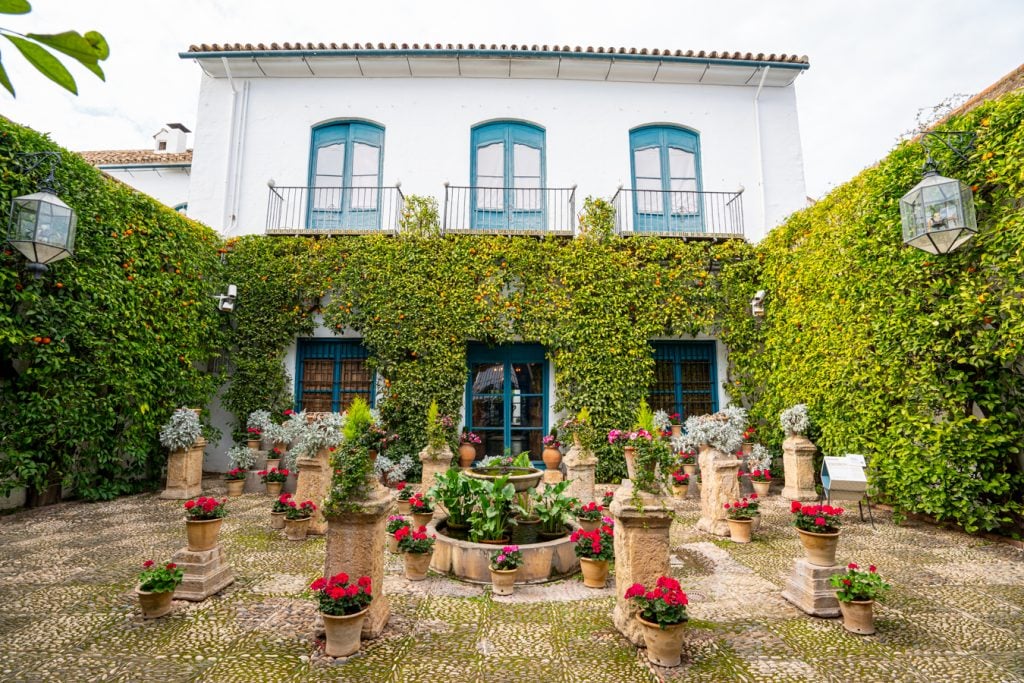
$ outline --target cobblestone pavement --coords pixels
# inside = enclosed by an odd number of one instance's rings
[[[362,652],[345,662],[324,657],[316,639],[317,617],[313,603],[303,597],[304,587],[322,571],[324,539],[290,542],[266,526],[270,497],[254,494],[231,500],[221,538],[237,579],[231,587],[202,603],[175,602],[171,615],[151,622],[142,621],[132,591],[139,564],[146,559],[165,561],[185,543],[179,503],[142,495],[99,504],[72,503],[0,517],[0,681],[281,681],[520,682],[745,681],[1024,681],[1024,555],[1014,548],[917,523],[894,526],[889,516],[876,513],[877,531],[851,517],[838,547],[840,562],[874,563],[895,588],[878,608],[878,635],[866,637],[844,633],[838,620],[810,619],[779,597],[793,558],[802,555],[783,500],[769,498],[760,532],[751,545],[736,545],[695,532],[696,499],[679,502],[679,519],[672,529],[673,569],[691,598],[691,620],[683,667],[674,671],[656,669],[611,627],[612,589],[593,591],[572,580],[519,590],[511,597],[493,597],[487,589],[435,576],[419,584],[404,581],[398,558],[390,557],[385,588],[391,598],[392,618],[382,638],[364,642]]]

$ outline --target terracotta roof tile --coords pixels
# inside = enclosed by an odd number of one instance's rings
[[[190,164],[192,160],[192,149],[177,153],[169,152],[160,152],[148,150],[111,150],[83,151],[77,153],[89,163],[95,166],[146,164]]]
[[[295,43],[287,42],[282,44],[274,43],[267,44],[235,43],[190,45],[188,53],[213,53],[255,51],[328,51],[373,52],[381,50],[396,51],[472,51],[506,53],[522,53],[526,56],[538,53],[584,53],[635,55],[654,57],[668,56],[700,59],[749,60],[809,65],[808,57],[791,54],[775,54],[730,52],[681,50],[615,47],[526,45],[469,44],[411,43],[396,44],[374,43]]]

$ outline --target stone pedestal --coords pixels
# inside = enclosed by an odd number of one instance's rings
[[[266,468],[266,463],[268,455],[268,450],[255,450],[249,449],[253,452],[254,462],[250,469],[258,471]]]
[[[214,549],[203,551],[191,551],[186,547],[175,553],[171,560],[185,571],[183,581],[174,592],[174,599],[194,601],[201,601],[221,590],[232,583],[234,579],[232,571],[226,560],[222,547],[219,543]]]
[[[636,610],[624,596],[626,588],[638,582],[652,588],[660,576],[669,575],[669,560],[670,550],[669,533],[673,512],[670,500],[647,493],[639,493],[640,505],[633,498],[633,484],[628,480],[623,480],[623,484],[616,491],[610,509],[614,521],[615,577],[616,604],[613,614],[614,626],[635,645],[644,646],[643,634],[635,618]]]
[[[317,508],[310,521],[307,534],[323,535],[327,528],[327,523],[322,511],[323,503],[330,489],[332,474],[329,462],[330,451],[324,449],[311,458],[298,458],[296,463],[298,470],[298,474],[295,491],[293,497],[298,505],[309,499],[316,504]]]
[[[261,470],[252,469],[247,472],[243,492],[246,493],[265,493],[265,487],[257,473]]]
[[[830,585],[829,580],[832,575],[842,573],[846,570],[841,566],[824,567],[811,564],[805,558],[795,560],[793,570],[782,593],[782,597],[809,615],[828,618],[841,616],[835,588]]]
[[[705,445],[701,449],[698,459],[701,476],[701,517],[695,526],[699,530],[719,536],[729,536],[729,531],[725,503],[733,503],[741,498],[738,478],[739,462],[734,455],[726,454]]]
[[[595,501],[595,475],[597,460],[593,453],[574,443],[570,448],[563,459],[567,473],[566,477],[571,483],[567,490],[566,495],[577,498],[583,505]]]
[[[541,483],[546,484],[556,484],[563,481],[563,476],[560,470],[556,469],[548,469],[543,472]]]
[[[817,451],[816,446],[804,436],[791,434],[783,441],[783,460],[785,485],[781,495],[788,500],[805,501],[816,501],[818,497],[815,486],[814,457]]]
[[[387,596],[383,593],[386,537],[385,533],[386,517],[394,510],[394,499],[390,491],[374,481],[366,499],[350,502],[358,510],[329,516],[327,520],[326,553],[324,576],[329,577],[343,571],[353,578],[365,575],[372,579],[373,598],[363,625],[362,634],[363,638],[375,638],[381,634],[389,619],[390,607]]]
[[[421,481],[418,490],[424,493],[435,483],[434,474],[444,474],[450,467],[455,456],[449,446],[446,445],[439,449],[434,449],[429,446],[425,447],[419,454],[419,458],[422,464],[422,472]]]
[[[167,477],[165,490],[159,495],[161,499],[185,500],[202,494],[202,472],[204,448],[207,442],[202,436],[189,449],[174,451],[169,454],[167,466]]]

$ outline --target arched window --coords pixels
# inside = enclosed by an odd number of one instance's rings
[[[537,126],[523,122],[499,121],[473,127],[471,136],[472,229],[520,229],[535,230],[544,228],[546,204],[545,189],[545,131]]]
[[[307,227],[312,230],[336,230],[341,229],[364,230],[380,229],[380,183],[382,171],[384,129],[376,125],[360,122],[341,122],[320,126],[313,129],[310,166],[308,214]]]
[[[633,229],[638,232],[703,231],[699,137],[697,133],[680,127],[657,125],[634,129],[630,133],[631,163],[633,182]]]

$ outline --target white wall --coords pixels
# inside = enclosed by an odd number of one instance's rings
[[[170,168],[120,168],[101,168],[105,173],[154,198],[172,208],[188,201],[190,178],[188,169],[180,167]]]
[[[760,119],[763,156],[757,154],[754,107],[755,87],[594,81],[443,78],[292,78],[234,79],[235,96],[227,79],[203,75],[195,138],[189,215],[230,235],[264,232],[269,178],[281,186],[306,186],[312,126],[333,119],[365,119],[385,127],[383,185],[401,181],[403,193],[430,195],[442,201],[444,180],[458,186],[469,184],[470,127],[492,119],[522,119],[546,128],[548,187],[579,186],[578,196],[610,197],[620,183],[628,187],[631,182],[628,133],[631,128],[651,123],[669,123],[691,127],[701,134],[704,191],[736,191],[743,187],[747,238],[757,240],[787,215],[805,204],[805,192],[794,86],[763,88],[760,97]],[[766,217],[761,208],[759,158],[764,158]]]

